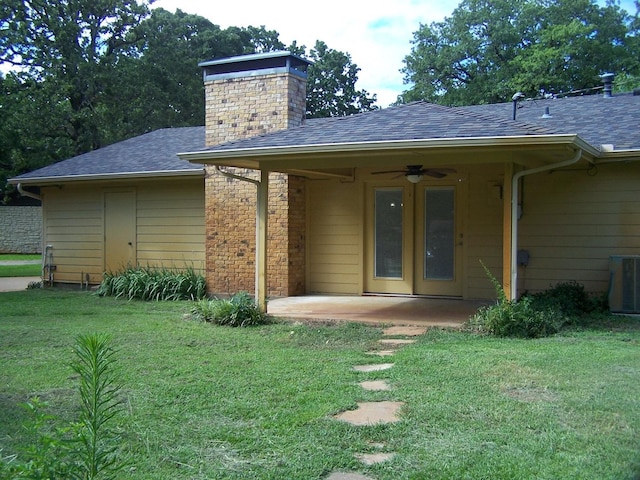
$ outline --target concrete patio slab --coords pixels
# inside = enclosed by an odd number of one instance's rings
[[[311,321],[350,321],[368,323],[379,325],[408,325],[428,327],[459,327],[473,315],[480,306],[488,304],[485,302],[454,299],[428,298],[408,296],[377,296],[373,295],[353,296],[311,295],[270,299],[267,306],[268,313],[278,318]]]
[[[353,367],[353,370],[359,372],[370,372],[381,371],[389,369],[393,367],[394,363],[387,363],[383,364],[360,365]]]
[[[382,402],[364,402],[358,403],[358,409],[346,411],[333,417],[338,420],[346,422],[356,426],[366,426],[379,424],[394,423],[400,420],[397,415],[404,402],[380,401]]]

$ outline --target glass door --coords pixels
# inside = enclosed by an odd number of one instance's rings
[[[372,187],[368,188],[367,215],[367,237],[369,241],[366,250],[367,262],[365,288],[366,292],[408,294],[412,293],[413,260],[411,255],[413,238],[412,231],[412,196],[409,188],[405,186],[381,187]]]
[[[456,186],[419,186],[416,210],[416,250],[415,260],[416,266],[415,293],[429,295],[462,296],[462,236],[457,211]]]

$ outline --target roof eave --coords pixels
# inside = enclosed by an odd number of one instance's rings
[[[211,150],[177,153],[178,157],[193,163],[210,164],[227,163],[231,160],[261,157],[261,162],[268,161],[268,157],[298,156],[308,154],[330,154],[343,153],[421,149],[480,148],[502,148],[571,145],[581,149],[593,157],[597,157],[601,152],[574,134],[555,134],[553,135],[540,135],[485,137],[448,138],[434,139],[419,139],[387,141],[352,142],[266,147],[243,148],[224,150]]]
[[[194,169],[174,170],[147,172],[133,172],[113,173],[80,175],[54,176],[24,178],[16,177],[8,179],[8,183],[14,185],[20,184],[25,185],[48,185],[73,182],[82,181],[97,181],[122,180],[152,178],[187,177],[205,176],[204,168],[199,170]]]

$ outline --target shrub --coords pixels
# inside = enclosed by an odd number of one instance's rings
[[[228,299],[201,300],[195,303],[192,309],[192,314],[204,321],[210,322],[219,325],[223,325],[235,327],[242,327],[267,324],[271,322],[270,316],[261,311],[251,296],[245,292],[240,292]]]
[[[519,300],[511,300],[507,298],[501,285],[484,264],[481,264],[495,287],[498,300],[496,304],[480,308],[468,323],[475,330],[499,336],[509,336],[525,338],[536,338],[551,335],[558,332],[565,321],[563,313],[552,305],[546,306],[537,306],[531,297],[523,297]]]
[[[585,290],[584,286],[574,281],[557,283],[555,286],[542,292],[536,293],[531,295],[532,301],[536,308],[551,308],[559,310],[560,312],[574,321],[580,317],[593,312],[604,312],[607,308],[606,299],[602,296],[597,296],[591,295]]]
[[[198,273],[192,268],[181,270],[150,267],[138,267],[128,267],[122,271],[113,273],[107,272],[96,293],[101,296],[107,296],[124,297],[130,299],[153,300],[157,301],[164,300],[172,301],[183,300],[196,300],[204,298],[206,294],[206,284],[204,276]]]

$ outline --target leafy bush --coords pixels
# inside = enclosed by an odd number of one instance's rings
[[[129,299],[153,300],[157,301],[164,300],[174,301],[181,300],[196,300],[204,298],[206,294],[206,284],[204,276],[198,273],[193,269],[180,270],[149,267],[130,267],[120,272],[111,273],[107,272],[96,293],[101,296],[125,297]]]
[[[526,338],[534,338],[548,336],[558,332],[566,320],[562,312],[552,305],[544,306],[535,304],[531,297],[523,297],[519,300],[511,300],[507,298],[501,285],[484,264],[481,264],[495,287],[498,300],[496,304],[480,308],[472,318],[469,323],[471,327],[479,331],[499,336],[508,336]]]
[[[607,308],[606,298],[602,296],[595,296],[591,295],[585,290],[584,286],[574,281],[570,281],[556,284],[553,288],[537,293],[531,295],[533,305],[537,308],[550,308],[559,310],[560,312],[574,321],[579,317],[594,312],[604,312]]]
[[[251,296],[245,292],[240,292],[228,299],[201,300],[196,302],[192,309],[192,314],[204,321],[210,322],[219,325],[223,325],[235,327],[242,327],[267,324],[271,322],[271,318],[265,313],[261,311]]]

